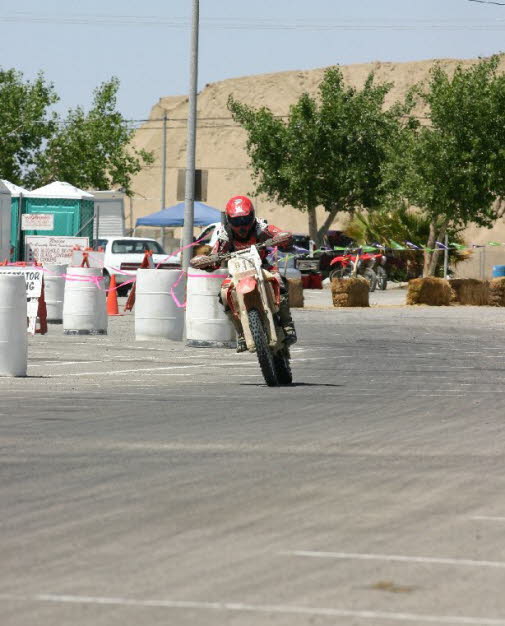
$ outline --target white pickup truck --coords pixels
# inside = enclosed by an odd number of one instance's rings
[[[143,260],[146,251],[153,251],[152,258],[154,265],[162,269],[181,269],[180,255],[168,255],[156,240],[147,238],[127,237],[109,237],[97,240],[92,243],[95,250],[104,249],[104,268],[105,288],[108,288],[111,275],[115,276],[118,287],[118,295],[125,295],[136,277],[136,272]]]

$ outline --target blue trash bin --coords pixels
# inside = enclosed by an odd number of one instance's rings
[[[497,265],[492,267],[492,277],[494,278],[505,277],[505,265]]]

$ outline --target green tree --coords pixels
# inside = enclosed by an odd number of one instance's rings
[[[92,106],[87,114],[81,107],[69,110],[67,117],[50,139],[44,152],[38,155],[36,170],[32,172],[32,184],[43,184],[56,180],[63,180],[81,188],[102,189],[119,186],[128,194],[132,193],[131,178],[145,166],[154,161],[152,153],[142,150],[136,151],[130,144],[134,131],[116,108],[117,94],[119,82],[116,77],[102,84],[95,90]]]
[[[497,202],[505,193],[505,76],[497,74],[500,57],[495,56],[466,69],[459,66],[451,77],[438,65],[434,66],[427,86],[418,85],[409,96],[428,109],[427,123],[416,122],[412,117],[390,146],[390,158],[385,168],[385,176],[390,193],[407,199],[410,204],[420,208],[430,221],[424,260],[424,276],[434,275],[440,257],[440,249],[436,249],[436,241],[442,241],[449,229],[460,230],[472,223],[489,228],[497,218]]]
[[[281,119],[266,107],[255,109],[229,96],[228,106],[233,117],[247,132],[247,151],[250,158],[257,192],[282,205],[290,205],[307,213],[310,237],[319,245],[338,212],[351,212],[360,207],[374,208],[381,203],[383,193],[382,165],[386,155],[386,145],[399,130],[399,117],[402,112],[398,105],[384,112],[384,98],[391,88],[390,84],[374,85],[374,75],[370,74],[361,90],[345,86],[340,68],[331,68],[326,71],[319,89],[319,98],[314,98],[305,92],[290,109],[287,120]],[[317,222],[316,210],[317,206],[323,206],[328,215],[320,227]]]
[[[55,113],[50,113],[49,109],[58,99],[52,84],[47,82],[40,73],[34,81],[24,81],[22,73],[12,69],[4,70],[0,69],[0,177],[19,185],[27,184],[29,174],[43,149],[47,140],[55,131],[57,118]]]

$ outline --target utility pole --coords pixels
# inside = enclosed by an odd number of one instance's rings
[[[162,166],[161,189],[161,205],[160,210],[164,209],[166,206],[166,156],[167,134],[167,114],[165,110],[163,118],[163,126],[162,149]]]
[[[194,210],[195,172],[196,136],[197,94],[198,60],[199,9],[199,0],[193,0],[192,29],[190,55],[190,79],[187,132],[187,160],[185,186],[185,196],[184,223],[182,244],[185,248],[182,252],[182,269],[187,272],[192,254],[192,248],[190,247],[193,242]]]

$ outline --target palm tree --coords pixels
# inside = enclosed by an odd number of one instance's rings
[[[395,209],[382,209],[369,212],[357,210],[344,229],[345,234],[350,237],[360,245],[369,245],[378,244],[392,250],[388,253],[389,265],[389,272],[393,280],[402,280],[422,276],[424,260],[422,246],[428,239],[430,228],[430,219],[420,212],[403,205]],[[449,254],[450,262],[454,265],[468,258],[472,252],[457,249],[464,243],[459,231],[449,230],[448,235],[451,249]],[[443,257],[437,267],[436,275],[443,275]],[[418,249],[408,246],[413,243]],[[408,249],[398,250],[403,247]],[[451,244],[457,244],[453,248]]]

